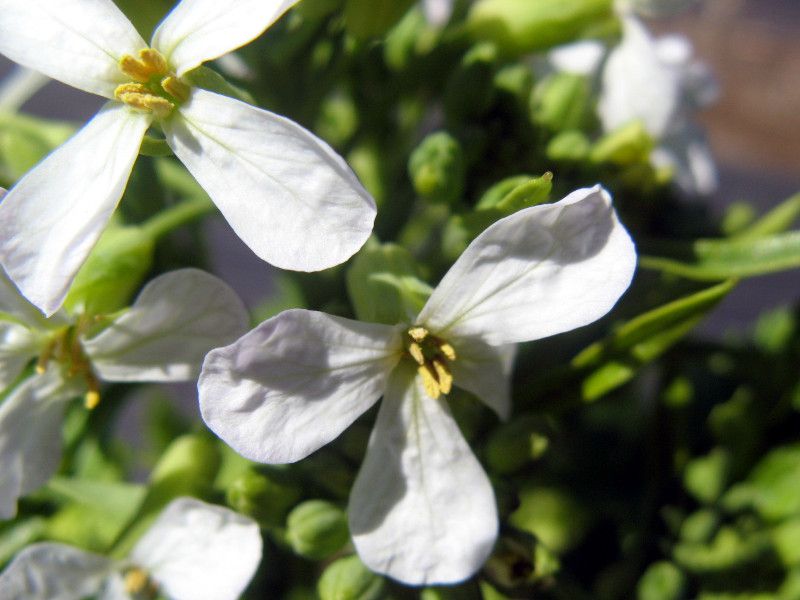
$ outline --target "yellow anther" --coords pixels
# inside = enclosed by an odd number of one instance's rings
[[[453,377],[446,364],[436,359],[431,362],[435,371],[439,388],[442,394],[447,394],[452,390]]]
[[[413,327],[408,330],[408,335],[416,342],[422,342],[428,336],[429,332],[423,327],[416,326],[418,327]]]
[[[430,366],[426,364],[418,367],[418,373],[421,377],[426,394],[433,399],[437,399],[440,395],[440,386]]]
[[[162,89],[171,96],[180,102],[184,102],[188,100],[190,94],[191,88],[176,77],[172,76],[167,76],[162,79],[160,83]]]
[[[421,347],[417,342],[413,342],[409,344],[408,351],[414,360],[420,365],[425,365],[425,358]]]
[[[456,353],[452,345],[446,342],[441,342],[438,347],[443,356],[449,360],[452,361],[456,360]]]
[[[91,410],[95,408],[99,405],[101,399],[99,382],[95,376],[90,372],[86,372],[85,378],[88,388],[86,395],[85,393],[84,404],[86,409]]]
[[[138,567],[134,567],[126,571],[124,575],[124,587],[126,592],[133,597],[142,598],[155,598],[158,591],[156,584],[150,578],[145,570]]]
[[[139,59],[130,55],[123,55],[119,60],[119,67],[123,74],[140,83],[146,83],[150,81],[153,76],[162,76],[167,74],[169,70],[168,64],[162,55],[156,50],[150,48],[146,48],[139,51]]]
[[[136,109],[152,113],[159,118],[168,116],[176,106],[168,100],[152,93],[142,84],[129,83],[118,86],[115,90],[115,98],[124,103]]]

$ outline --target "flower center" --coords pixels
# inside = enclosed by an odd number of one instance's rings
[[[425,327],[416,326],[409,329],[407,333],[409,340],[407,347],[407,353],[418,365],[417,371],[422,380],[425,391],[432,399],[436,399],[441,395],[447,395],[452,389],[453,378],[450,368],[450,362],[457,360],[454,348],[447,342],[433,335]]]
[[[133,81],[119,85],[114,93],[116,99],[136,109],[151,113],[160,118],[168,116],[174,109],[189,98],[190,87],[179,79],[170,70],[166,60],[157,50],[146,48],[139,51],[139,56],[123,55],[118,62],[121,72]]]
[[[68,378],[79,376],[83,378],[88,390],[85,395],[85,405],[87,409],[94,409],[100,402],[100,384],[91,367],[90,361],[84,351],[80,340],[82,335],[92,323],[91,318],[82,315],[74,325],[60,329],[54,333],[38,357],[35,369],[38,374],[43,374],[51,360],[57,361],[65,370]]]
[[[124,572],[123,576],[125,591],[135,599],[147,600],[156,598],[158,593],[158,587],[156,583],[152,581],[146,571],[139,567],[131,567]]]

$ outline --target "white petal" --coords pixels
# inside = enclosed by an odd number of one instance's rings
[[[0,393],[11,385],[27,364],[37,353],[40,346],[41,338],[33,331],[22,325],[12,322],[0,320]]]
[[[494,345],[534,340],[574,329],[590,323],[606,314],[629,285],[636,263],[635,247],[612,207],[610,195],[600,186],[575,191],[557,203],[534,206],[520,211],[493,224],[471,243],[435,289],[418,318],[418,322],[455,344],[460,337],[479,337]]]
[[[450,364],[455,385],[472,393],[497,413],[501,419],[506,420],[511,414],[510,381],[516,350],[516,344],[490,346],[478,338],[467,340],[457,340],[457,359]]]
[[[673,68],[660,60],[656,44],[642,23],[633,17],[625,17],[623,21],[623,40],[610,54],[604,68],[602,78],[602,89],[598,103],[598,112],[605,130],[610,131],[635,120],[641,120],[648,132],[656,139],[660,139],[668,129],[680,105],[680,76]]]
[[[348,510],[351,534],[358,554],[369,568],[409,584],[418,585],[455,583],[467,578],[479,569],[490,553],[497,535],[498,522],[493,490],[486,475],[461,434],[443,399],[433,400],[426,395],[413,370],[403,365],[393,373],[372,434],[365,459],[352,490]]]
[[[97,593],[101,587],[104,579],[113,567],[113,563],[109,559],[62,544],[50,543],[39,543],[26,548],[19,553],[0,576],[0,599],[5,600],[81,600]]]
[[[152,43],[168,60],[179,76],[204,62],[226,54],[252,41],[271,25],[298,0],[182,0],[159,26],[154,34]]]
[[[0,519],[7,519],[16,515],[16,499],[39,488],[56,472],[60,461],[62,440],[61,428],[66,401],[75,395],[75,389],[63,382],[57,368],[52,368],[42,375],[33,375],[16,387],[0,406],[0,463],[3,467],[0,471]]]
[[[361,414],[374,404],[383,392],[389,372],[401,357],[399,329],[384,325],[358,322],[317,312],[290,309],[264,322],[230,346],[214,350],[206,357],[198,384],[201,412],[208,426],[235,450],[251,460],[269,463],[296,462],[333,440]]]
[[[594,75],[601,63],[605,50],[605,45],[595,40],[583,40],[557,47],[550,51],[547,56],[548,61],[556,71],[588,76]]]
[[[84,128],[35,167],[10,190],[0,205],[0,262],[23,295],[48,316],[60,308],[75,275],[102,232],[123,193],[144,133],[150,122],[150,117],[133,111],[118,103],[108,103]]]
[[[97,374],[106,381],[183,381],[197,378],[203,358],[209,350],[224,344],[229,344],[247,331],[249,316],[241,301],[233,290],[218,278],[197,269],[183,269],[159,276],[146,285],[130,309],[94,338],[83,343]]]
[[[706,195],[714,193],[718,186],[718,175],[713,155],[702,133],[691,124],[687,122],[681,127],[673,131],[663,139],[661,145],[652,152],[651,159],[654,165],[670,167],[673,171],[675,184],[687,195]]]
[[[119,58],[124,54],[134,54],[147,46],[130,22],[111,0],[0,0],[0,52],[12,60],[82,90],[111,98],[117,85],[127,80],[118,67]]]
[[[258,525],[252,520],[223,507],[206,504],[191,498],[179,498],[168,505],[153,525],[137,543],[129,557],[133,563],[149,571],[164,595],[174,600],[236,600],[250,581],[261,559],[262,543]]]
[[[427,21],[431,24],[437,26],[443,26],[448,22],[452,14],[453,8],[453,0],[423,0],[423,8]]]
[[[320,270],[343,262],[361,247],[371,232],[376,210],[374,202],[344,161],[324,142],[290,120],[235,100],[196,88],[191,99],[172,119],[163,124],[169,145],[207,192],[241,239],[261,258],[280,268],[304,271]]]

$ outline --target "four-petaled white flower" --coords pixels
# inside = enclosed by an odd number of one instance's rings
[[[710,194],[717,188],[717,175],[713,157],[703,135],[694,122],[694,111],[715,101],[717,94],[717,85],[707,66],[693,59],[691,43],[681,36],[669,36],[654,40],[641,21],[627,11],[620,15],[623,28],[622,41],[607,54],[603,43],[592,41],[582,41],[557,48],[549,53],[548,60],[556,70],[583,75],[593,76],[600,70],[600,93],[597,110],[604,130],[609,132],[634,121],[640,121],[656,143],[651,159],[654,165],[671,168],[676,185],[687,194]]]
[[[383,396],[364,462],[352,490],[348,511],[352,537],[359,555],[369,568],[410,584],[452,583],[470,576],[484,563],[496,539],[498,522],[491,484],[450,414],[445,398],[454,384],[474,394],[505,419],[510,413],[509,378],[515,344],[564,332],[591,323],[608,312],[630,283],[636,258],[632,241],[618,220],[607,192],[598,186],[576,191],[557,203],[527,208],[495,223],[474,240],[439,283],[414,321],[396,326],[360,322],[307,310],[289,310],[269,319],[231,345],[209,352],[198,383],[202,416],[210,428],[244,457],[266,463],[296,462],[331,441]]]
[[[185,74],[203,63],[251,42],[298,0],[182,0],[156,29],[149,47],[111,0],[0,0],[0,54],[66,83],[110,100],[81,131],[42,161],[13,187],[0,207],[0,262],[25,296],[48,316],[60,307],[74,277],[103,230],[122,195],[145,131],[158,123],[170,148],[208,193],[240,238],[261,258],[281,268],[305,271],[321,270],[346,261],[369,236],[376,212],[374,202],[344,161],[328,145],[292,121],[225,96],[189,86]]]
[[[219,279],[196,269],[184,269],[158,276],[145,286],[132,307],[107,323],[93,315],[69,315],[63,309],[47,320],[20,296],[14,287],[0,275],[0,393],[11,386],[31,359],[37,359],[37,373],[17,384],[0,405],[0,520],[15,516],[18,498],[42,486],[58,468],[61,454],[61,432],[64,412],[69,400],[85,392],[89,409],[99,402],[99,381],[150,382],[186,381],[196,378],[203,357],[211,348],[234,340],[246,331],[249,319],[246,310],[234,292]]]
[[[262,543],[258,526],[254,521],[225,508],[204,503],[193,498],[179,498],[170,503],[125,559],[115,560],[59,543],[41,543],[32,545],[20,552],[0,576],[0,596],[5,600],[80,600],[90,596],[105,600],[164,597],[170,600],[236,600],[250,581],[261,559]]]

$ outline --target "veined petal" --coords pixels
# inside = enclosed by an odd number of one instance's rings
[[[66,545],[54,543],[40,543],[29,546],[19,553],[0,576],[0,596],[4,600],[79,600],[96,594],[102,586],[104,580],[113,567],[113,562],[107,558],[86,552]]]
[[[250,322],[247,311],[235,292],[220,279],[197,269],[183,269],[159,276],[146,285],[131,308],[95,337],[82,343],[91,360],[95,371],[103,379],[109,381],[182,381],[196,378],[205,354],[214,347],[230,343],[245,333]]]
[[[180,76],[204,62],[224,55],[252,41],[277,20],[299,0],[182,0],[167,16],[155,31],[152,42],[153,46],[161,52]]]
[[[295,462],[333,440],[361,414],[374,404],[383,392],[389,373],[401,357],[401,342],[399,330],[390,326],[360,322],[306,310],[288,310],[264,322],[231,345],[211,351],[206,357],[198,383],[201,413],[208,426],[237,452],[252,460],[269,463]]]
[[[196,88],[189,102],[181,107],[173,118],[164,122],[163,126],[169,145],[207,192],[238,235],[260,258],[283,269],[314,271],[340,264],[358,250],[370,234],[376,211],[374,202],[344,161],[324,142],[292,121],[233,99]]]
[[[39,488],[56,472],[60,461],[62,441],[61,428],[66,401],[75,395],[75,390],[64,382],[57,368],[52,368],[42,375],[34,375],[18,385],[0,405],[0,463],[3,467],[0,471],[0,519],[12,518],[16,513],[17,498]]]
[[[49,317],[61,306],[73,279],[102,232],[123,193],[145,131],[150,124],[151,116],[135,112],[118,103],[108,103],[84,128],[35,167],[10,190],[0,204],[0,262],[23,295]]]
[[[126,81],[119,68],[117,63],[123,54],[135,54],[146,45],[131,23],[111,0],[0,0],[0,52],[12,60],[79,89],[111,98],[117,85]]]
[[[455,385],[472,393],[498,414],[502,420],[508,419],[511,413],[510,382],[516,350],[516,344],[490,346],[478,338],[467,340],[457,340],[457,359],[450,364]]]
[[[261,559],[262,545],[259,527],[254,521],[226,508],[207,504],[192,498],[179,498],[168,505],[152,526],[137,543],[130,555],[130,560],[150,573],[164,595],[175,600],[237,600],[250,581]]]
[[[602,89],[598,103],[598,112],[605,131],[610,131],[637,119],[642,121],[646,129],[654,138],[659,139],[667,131],[680,106],[680,74],[660,60],[656,44],[642,23],[632,16],[625,16],[623,20],[623,40],[609,55],[602,74]]]
[[[39,336],[23,325],[12,322],[0,320],[0,393],[11,385],[26,365],[37,353],[39,346]]]
[[[371,569],[412,585],[445,584],[462,581],[479,569],[490,553],[497,535],[498,522],[494,495],[487,476],[468,446],[443,399],[434,400],[427,396],[417,376],[409,366],[403,365],[393,372],[369,444],[366,456],[351,493],[348,511],[353,541],[361,559]]]
[[[635,268],[636,256],[633,244],[611,205],[611,197],[602,187],[579,189],[557,203],[534,206],[520,211],[493,224],[472,242],[436,287],[418,318],[418,323],[444,338],[480,338],[492,345],[529,341],[568,331],[592,322],[608,312],[628,286]]]

